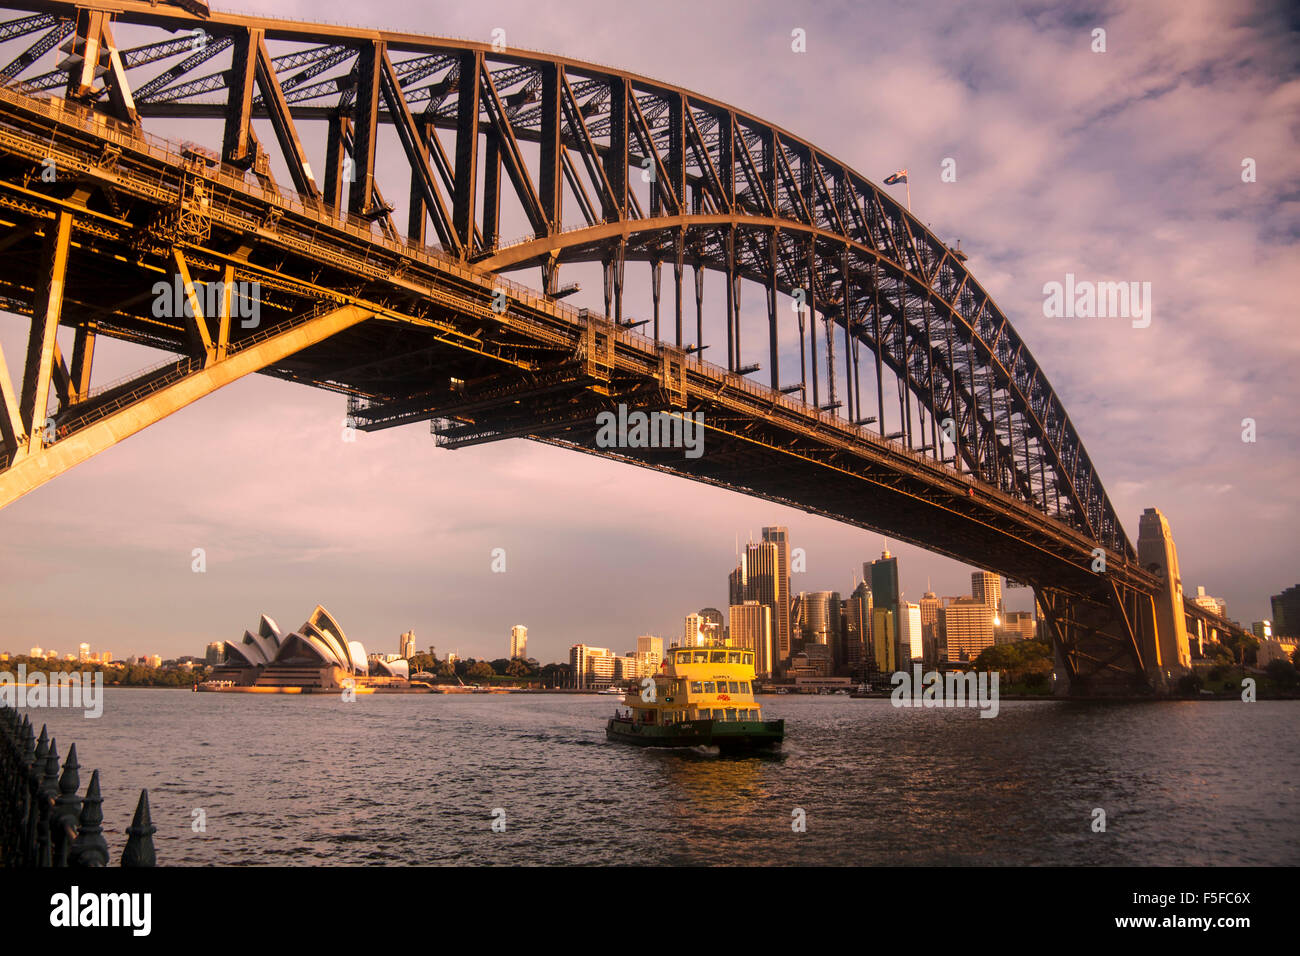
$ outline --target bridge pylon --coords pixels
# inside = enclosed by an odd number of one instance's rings
[[[1120,696],[1134,694],[1170,695],[1191,666],[1176,551],[1167,521],[1155,508],[1147,509],[1141,518],[1137,552],[1138,569],[1108,567],[1095,563],[1091,580],[1045,581],[1034,584],[1040,614],[1051,639],[1054,652],[1053,693],[1059,696]],[[1126,570],[1140,570],[1148,580],[1154,575],[1158,587],[1135,585]]]
[[[1179,678],[1190,671],[1190,651],[1183,600],[1183,589],[1176,549],[1168,521],[1157,508],[1146,508],[1140,520],[1137,545],[1138,557],[1144,568],[1156,574],[1162,581],[1162,589],[1154,597],[1156,619],[1155,642],[1148,660],[1147,674],[1154,687],[1166,691],[1171,690]]]

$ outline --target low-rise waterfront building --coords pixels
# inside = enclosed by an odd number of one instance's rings
[[[570,666],[574,686],[579,689],[596,689],[607,687],[615,681],[617,656],[607,648],[594,647],[583,644],[574,644],[570,651]]]

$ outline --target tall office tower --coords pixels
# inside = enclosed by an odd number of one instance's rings
[[[782,660],[787,659],[792,651],[791,645],[792,611],[791,603],[788,529],[782,525],[762,528],[762,540],[775,546],[777,551],[775,581],[775,601],[773,606],[774,635],[777,657]]]
[[[521,658],[526,658],[527,629],[524,625],[516,625],[511,628],[510,647],[510,659]],[[414,646],[414,640],[412,639],[412,649]]]
[[[664,658],[664,652],[663,639],[652,635],[642,635],[637,637],[637,645],[635,655],[639,668],[638,677],[652,676],[658,672],[660,665]]]
[[[207,645],[205,655],[205,663],[212,666],[220,666],[224,657],[224,642],[212,642]]]
[[[874,608],[889,610],[897,621],[900,598],[897,559],[886,549],[879,560],[863,564],[864,579],[869,580],[873,598]]]
[[[971,575],[972,589],[971,593],[974,600],[983,603],[992,608],[1000,615],[1003,609],[1001,586],[1001,580],[999,575],[984,571],[976,571]]]
[[[721,639],[726,636],[726,621],[722,612],[714,607],[702,608],[698,613],[700,617],[704,619],[707,631]]]
[[[872,654],[877,672],[888,675],[896,672],[896,619],[895,612],[887,608],[875,607],[872,614],[872,631],[871,640]]]
[[[1272,623],[1267,621],[1262,621],[1252,622],[1251,626],[1251,630],[1254,636],[1262,641],[1272,639],[1274,635]]]
[[[900,607],[900,613],[898,619],[898,634],[899,651],[898,660],[903,663],[913,660],[923,660],[924,650],[920,608],[918,604],[904,602]]]
[[[1300,637],[1300,583],[1270,598],[1272,613],[1272,628],[1274,637]]]
[[[728,606],[739,604],[743,604],[745,599],[744,569],[743,564],[737,566],[730,574],[728,580]]]
[[[973,661],[986,648],[994,645],[994,630],[993,619],[996,609],[972,597],[962,596],[941,609],[942,628],[946,639],[946,659],[950,661]]]
[[[742,552],[742,567],[744,587],[743,603],[754,601],[765,605],[771,609],[775,659],[773,666],[778,669],[782,660],[779,642],[779,615],[778,598],[781,587],[780,578],[779,549],[774,542],[749,543]]]
[[[399,640],[399,656],[403,659],[410,659],[416,652],[414,630],[401,633]]]
[[[792,594],[791,611],[791,658],[802,651],[805,642],[802,636],[802,626],[804,611],[800,594]]]
[[[921,615],[921,626],[924,649],[923,659],[928,664],[935,664],[939,659],[939,614],[942,604],[934,592],[927,590],[919,603]]]
[[[872,594],[865,581],[856,586],[849,598],[844,601],[842,614],[845,655],[846,663],[851,677],[858,681],[865,680],[871,658],[869,653],[872,609]]]
[[[771,677],[773,672],[774,644],[771,609],[768,605],[753,601],[748,601],[741,605],[729,606],[729,622],[732,645],[755,651],[756,676],[766,678]]]
[[[662,638],[651,635],[642,635],[637,637],[637,652],[651,654],[662,660],[664,648]]]
[[[934,592],[927,590],[919,603],[922,627],[936,624],[942,603]]]
[[[706,620],[698,613],[692,613],[685,616],[681,646],[686,647],[700,646],[712,638],[714,629],[705,627]]]
[[[812,643],[829,647],[833,670],[838,670],[847,660],[841,630],[841,600],[839,592],[821,591],[817,592],[801,592],[799,596],[801,637],[804,651]]]

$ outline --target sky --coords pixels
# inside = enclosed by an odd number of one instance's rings
[[[999,304],[1044,369],[1082,438],[1131,539],[1143,508],[1160,507],[1173,527],[1185,587],[1225,598],[1229,616],[1246,623],[1269,617],[1268,596],[1300,581],[1297,280],[1300,275],[1300,33],[1284,4],[1212,2],[938,4],[747,2],[409,4],[248,0],[220,9],[485,40],[504,28],[508,43],[643,73],[729,103],[803,137],[875,181],[908,167],[913,214],[970,255],[967,267]],[[436,449],[425,424],[342,439],[345,406],[340,396],[254,376],[198,402],[22,498],[0,513],[0,650],[21,653],[36,645],[66,653],[83,640],[120,656],[201,654],[208,641],[238,638],[268,612],[287,632],[321,603],[370,651],[396,651],[400,633],[414,628],[419,647],[489,658],[506,656],[511,624],[528,625],[530,656],[562,661],[576,641],[627,651],[640,633],[678,636],[685,613],[725,603],[737,545],[769,524],[785,525],[808,562],[791,589],[849,591],[862,563],[889,547],[898,557],[905,596],[969,594],[971,568],[871,533],[692,482],[520,440],[455,451]],[[1044,316],[1044,285],[1070,274],[1091,281],[1151,282],[1152,322]],[[101,342],[96,373],[102,383],[158,361],[157,352]],[[27,320],[0,313],[0,339],[14,376],[24,350]],[[577,305],[598,306],[601,287],[585,274]],[[1029,591],[1008,592],[1008,608],[1031,608]],[[806,53],[792,50],[793,30],[805,31]],[[1255,421],[1255,442],[1243,441],[1243,419]],[[496,548],[505,550],[505,572],[492,571]],[[1093,52],[1095,29],[1105,30],[1105,52]],[[199,547],[207,570],[191,570]],[[316,131],[303,140],[321,154]],[[940,179],[946,159],[957,179]]]

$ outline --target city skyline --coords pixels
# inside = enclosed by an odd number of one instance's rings
[[[1286,453],[1300,442],[1287,388],[1298,344],[1269,330],[1291,306],[1275,278],[1296,255],[1294,205],[1281,200],[1300,168],[1286,130],[1272,119],[1287,95],[1280,80],[1261,80],[1287,53],[1273,20],[1243,7],[1204,11],[1173,35],[1162,27],[1173,4],[1108,13],[1110,52],[1090,55],[1078,22],[1046,13],[1005,20],[989,35],[972,15],[921,47],[882,40],[924,34],[924,13],[882,10],[872,31],[845,29],[843,13],[809,12],[796,25],[777,3],[739,9],[729,42],[676,34],[674,7],[627,11],[644,43],[630,44],[590,6],[592,30],[576,35],[524,4],[407,14],[409,30],[481,37],[506,22],[511,42],[661,75],[756,112],[817,143],[874,178],[909,165],[913,212],[945,237],[961,238],[973,271],[1007,312],[1064,399],[1133,540],[1143,507],[1158,506],[1171,521],[1188,592],[1202,585],[1244,623],[1270,618],[1269,597],[1294,583],[1300,558],[1295,537],[1297,492]],[[0,555],[5,646],[71,645],[96,632],[119,653],[182,655],[241,633],[245,617],[264,606],[279,614],[318,599],[337,609],[367,646],[390,647],[411,627],[429,643],[487,656],[513,620],[529,619],[538,655],[557,659],[572,640],[612,642],[606,621],[619,620],[620,640],[648,630],[670,633],[681,607],[726,605],[712,579],[706,595],[695,584],[729,556],[734,529],[784,524],[809,552],[808,589],[849,589],[851,570],[887,544],[877,535],[684,481],[521,441],[448,453],[434,449],[427,430],[416,426],[340,441],[344,408],[339,397],[260,377],[239,383],[171,417],[6,509],[6,535],[33,545]],[[1157,306],[1151,327],[1042,316],[1042,283],[1084,273],[1153,281]],[[964,566],[891,540],[886,546],[916,572],[906,596],[915,602],[927,577],[937,593],[963,593]],[[828,106],[813,89],[829,76],[851,87],[881,76],[933,105],[919,112],[893,96]],[[253,8],[272,15],[354,20],[345,3],[258,3]],[[105,342],[97,356],[109,378],[157,360],[157,353]],[[571,614],[593,582],[637,582],[608,592],[584,617]],[[22,355],[24,320],[6,315],[0,325],[6,355]],[[599,280],[577,267],[565,275],[584,283],[573,304],[599,307]],[[792,27],[805,29],[819,73],[788,51]],[[1240,182],[1241,156],[1258,160],[1259,181]],[[941,183],[939,161],[958,160],[958,181]],[[291,485],[274,476],[284,463],[303,461]],[[1241,420],[1259,422],[1257,442],[1241,442]],[[196,547],[208,557],[204,575],[190,571]],[[1137,249],[1115,237],[1149,234],[1152,241]],[[504,549],[507,571],[490,570],[495,548]],[[762,309],[750,296],[743,304],[747,321]],[[1202,72],[1216,75],[1213,90],[1196,80]],[[167,135],[189,138],[180,122]]]

